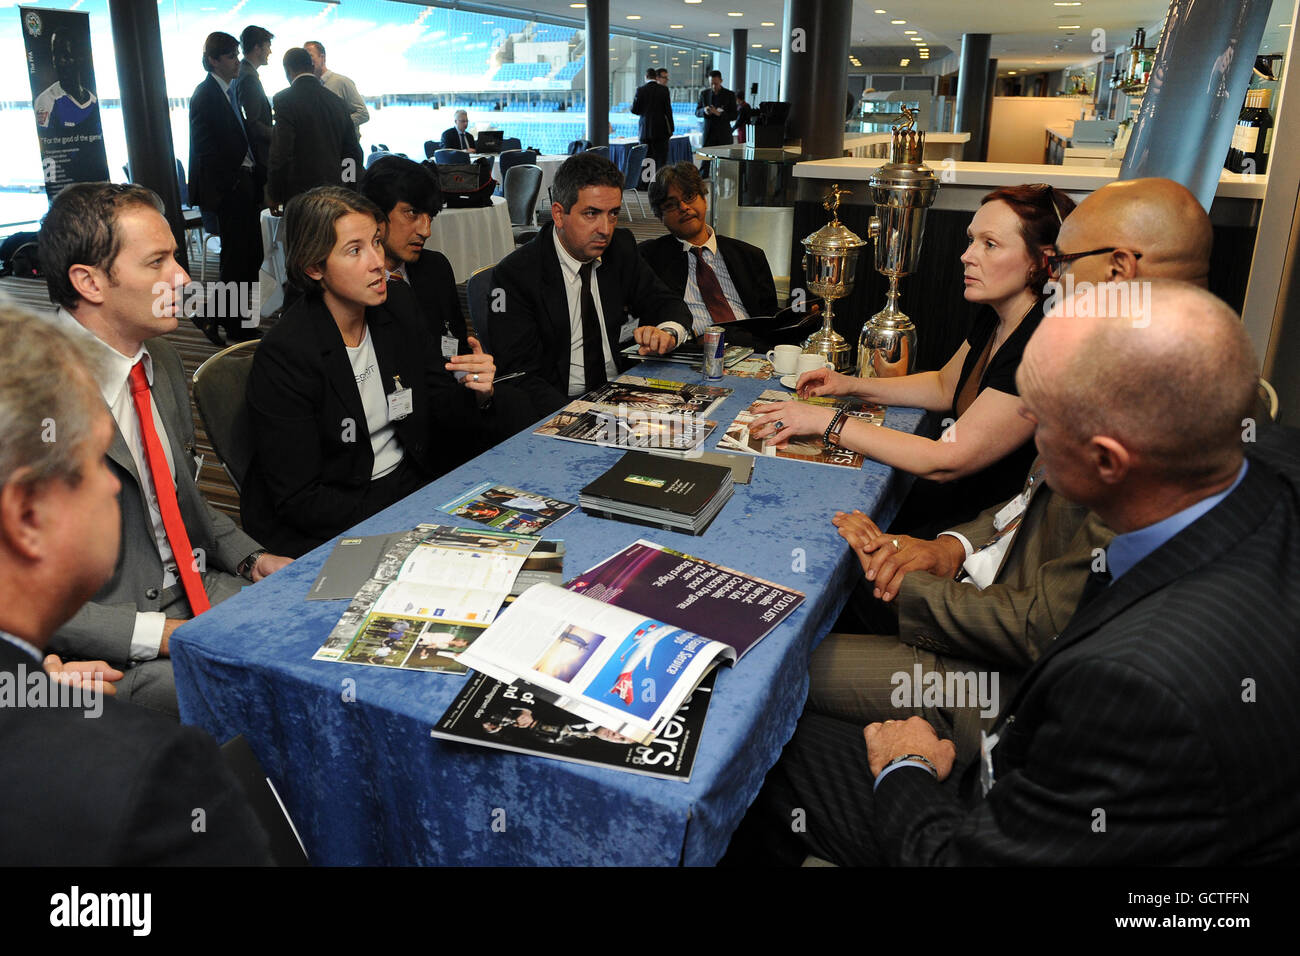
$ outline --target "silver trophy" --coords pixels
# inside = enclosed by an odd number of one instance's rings
[[[831,363],[836,371],[852,372],[852,349],[849,343],[833,329],[833,300],[850,295],[853,288],[859,249],[867,243],[838,221],[838,210],[841,196],[850,193],[834,184],[822,205],[833,217],[830,222],[801,241],[805,249],[803,260],[808,289],[815,295],[821,296],[825,302],[823,326],[803,343],[803,351],[807,354],[818,354]]]
[[[864,325],[859,341],[858,373],[861,377],[905,375],[911,371],[916,340],[916,329],[910,318],[898,308],[898,279],[916,270],[922,243],[926,211],[934,200],[939,183],[932,170],[923,164],[924,132],[914,129],[915,111],[903,107],[907,117],[904,123],[893,128],[890,162],[878,168],[869,179],[876,210],[869,223],[869,235],[874,244],[876,270],[889,278],[886,306]]]

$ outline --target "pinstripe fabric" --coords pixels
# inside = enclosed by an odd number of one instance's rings
[[[875,794],[857,778],[866,754],[859,728],[808,714],[773,774],[772,794],[786,803],[767,808],[780,814],[792,806],[807,807],[809,832],[825,833],[815,851],[837,862],[865,862],[878,853],[887,861],[908,864],[1225,864],[1295,862],[1300,856],[1300,762],[1292,742],[1300,710],[1300,432],[1279,428],[1262,432],[1247,476],[1229,498],[1154,552],[1079,612],[1031,669],[999,721],[1000,740],[994,752],[996,781],[987,798],[970,805],[920,771],[896,772],[885,779]],[[858,802],[851,801],[844,787],[855,787]]]

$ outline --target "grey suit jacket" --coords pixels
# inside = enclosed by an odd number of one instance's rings
[[[906,574],[897,598],[900,640],[936,653],[974,660],[1017,673],[1025,672],[1066,625],[1075,611],[1097,549],[1104,549],[1114,535],[1095,514],[1057,494],[1049,485],[1036,490],[993,583],[981,591],[975,585],[924,573]],[[965,536],[977,550],[994,537],[994,516],[1003,504],[986,510],[970,522],[951,529]],[[1039,470],[1036,459],[1029,473]]]
[[[128,663],[136,612],[159,610],[164,572],[155,541],[147,503],[132,456],[117,428],[107,456],[121,484],[121,542],[114,574],[84,607],[53,636],[48,649],[69,659],[103,659],[112,663]],[[160,337],[147,343],[154,367],[153,398],[170,442],[177,473],[176,494],[192,548],[200,549],[206,566],[205,587],[216,600],[233,594],[243,579],[232,579],[237,565],[260,545],[238,528],[230,518],[208,505],[199,492],[192,469],[195,440],[188,388],[180,357],[172,346]]]

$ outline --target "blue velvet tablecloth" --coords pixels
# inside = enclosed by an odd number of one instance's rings
[[[566,580],[641,537],[806,592],[806,602],[734,667],[720,670],[690,783],[438,741],[429,732],[464,684],[464,677],[311,660],[347,604],[304,599],[331,548],[333,541],[177,630],[171,644],[183,722],[208,729],[220,741],[244,733],[286,805],[315,864],[503,864],[706,865],[715,863],[794,728],[807,692],[807,657],[838,615],[860,568],[829,520],[836,509],[859,508],[887,524],[907,487],[886,468],[870,462],[860,471],[772,459],[757,459],[751,485],[740,485],[706,534],[698,537],[591,517],[577,510],[546,530],[546,536],[566,541]],[[624,452],[522,433],[355,528],[357,535],[390,532],[425,522],[473,525],[436,511],[436,506],[486,479],[570,501]],[[727,421],[772,382],[727,377],[723,384],[736,390],[712,415],[720,425],[707,444],[715,445]],[[643,365],[639,373],[690,382],[701,377],[683,366]],[[921,412],[891,408],[886,426],[915,432]]]

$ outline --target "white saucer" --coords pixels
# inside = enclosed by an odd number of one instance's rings
[[[785,387],[791,390],[796,390],[799,377],[800,377],[798,373],[793,373],[779,377],[779,382]]]

